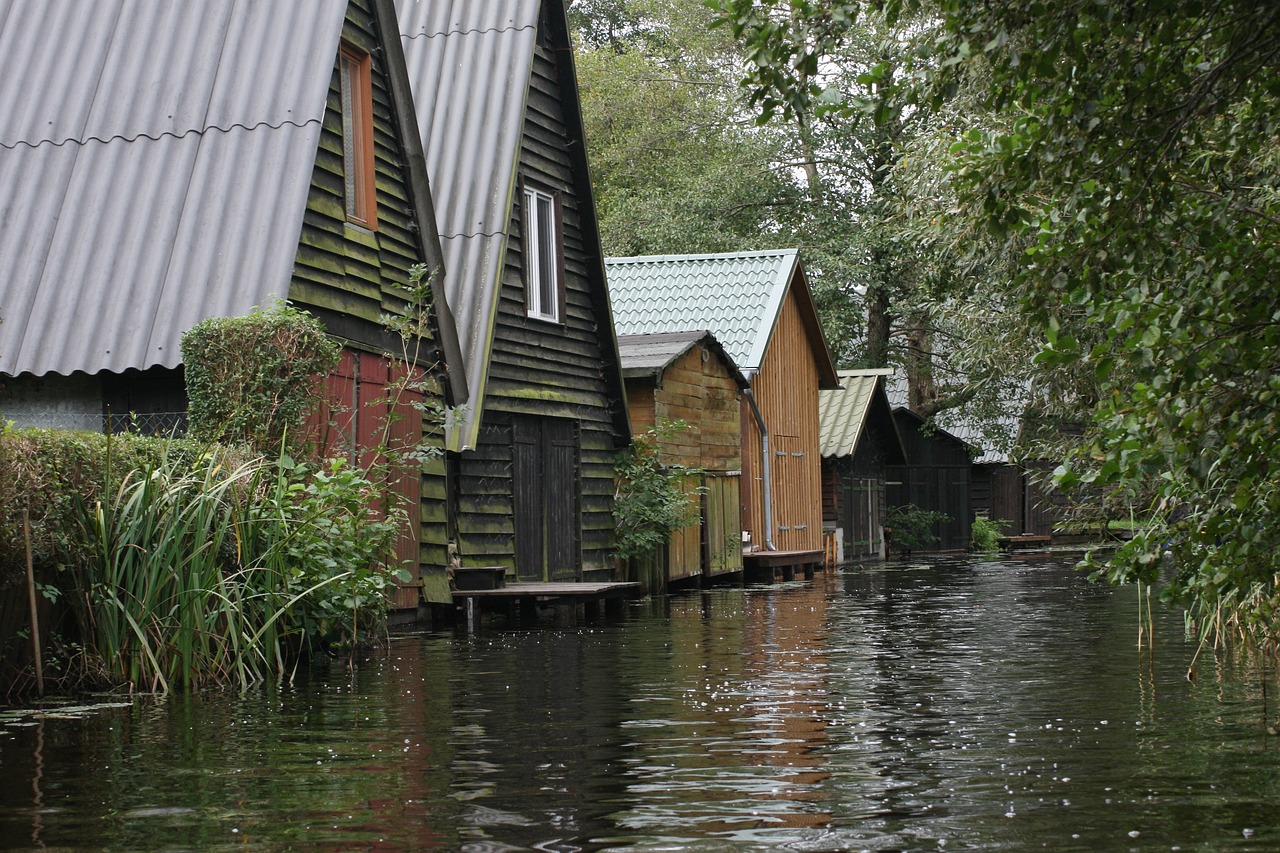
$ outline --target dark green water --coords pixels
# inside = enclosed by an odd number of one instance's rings
[[[1194,682],[1184,677],[1195,648],[1183,639],[1180,616],[1157,609],[1154,651],[1137,650],[1138,593],[1091,586],[1061,562],[1026,560],[888,566],[832,573],[811,583],[673,597],[637,604],[622,623],[402,638],[377,662],[300,676],[293,686],[248,695],[136,700],[119,707],[0,714],[0,848],[65,850],[968,850],[1280,850],[1280,738],[1276,675],[1202,656]]]

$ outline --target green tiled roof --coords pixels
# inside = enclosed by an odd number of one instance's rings
[[[606,269],[616,329],[622,335],[648,334],[709,329],[744,373],[758,368],[799,259],[797,250],[793,249],[752,252],[678,256],[662,255],[606,259]]]
[[[838,373],[842,388],[838,390],[824,390],[819,392],[819,418],[820,452],[823,457],[844,457],[853,455],[864,430],[877,388],[881,386],[884,378],[892,375],[892,369],[872,369],[868,370],[845,370]]]

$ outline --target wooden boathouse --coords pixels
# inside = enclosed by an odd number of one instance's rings
[[[0,236],[1,369],[4,416],[24,425],[102,430],[130,419],[166,431],[185,422],[186,398],[180,347],[181,335],[206,318],[241,316],[282,299],[317,316],[343,345],[342,364],[327,383],[334,409],[346,412],[326,437],[328,451],[356,457],[374,443],[375,423],[389,412],[363,404],[380,397],[393,369],[383,354],[393,348],[380,318],[404,305],[396,286],[408,282],[410,265],[421,261],[439,270],[442,254],[391,0],[275,0],[269,3],[213,2],[172,7],[119,0],[94,0],[69,17],[61,5],[35,2],[12,5],[3,29],[14,44],[78,45],[58,92],[20,99],[24,109],[0,114],[0,172],[6,176],[0,216],[9,225]],[[445,471],[441,467],[397,475],[411,518],[399,541],[400,557],[418,566],[418,577],[399,591],[398,605],[416,609],[421,599],[447,602]],[[454,407],[467,401],[444,281],[434,278],[432,327],[415,370],[429,374],[436,403]],[[10,93],[47,90],[47,63],[21,63],[9,52],[4,85]],[[399,428],[406,440],[443,443],[405,399]]]
[[[887,465],[905,465],[907,459],[886,392],[886,378],[892,375],[892,369],[840,370],[841,389],[821,391],[819,396],[824,532],[829,541],[828,562],[884,559],[887,555],[884,530],[887,507]]]
[[[448,473],[455,569],[500,567],[507,583],[614,582],[612,502],[616,453],[629,442],[629,425],[589,176],[565,7],[562,0],[515,0],[503,3],[477,3],[472,0],[397,0],[402,45],[410,73],[421,142],[436,202],[449,302],[456,316],[469,401],[451,412],[448,428]]]
[[[838,388],[838,381],[796,249],[723,254],[608,258],[609,287],[619,334],[630,335],[710,330],[749,381],[740,406],[742,437],[741,523],[744,536],[744,573],[766,579],[822,566],[823,556],[818,390]]]
[[[689,485],[698,492],[699,521],[675,533],[662,553],[636,563],[646,576],[639,578],[649,591],[659,591],[676,582],[708,581],[743,571],[740,527],[742,451],[741,396],[750,386],[711,332],[698,331],[619,336],[618,341],[633,433],[638,434],[664,423],[683,422],[689,426],[664,437],[659,446],[659,459],[665,465],[678,465],[699,470],[697,480]]]

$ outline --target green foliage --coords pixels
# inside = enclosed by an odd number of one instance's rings
[[[245,456],[239,451],[182,440],[7,428],[0,435],[0,464],[8,475],[0,480],[0,588],[25,582],[24,508],[30,513],[33,559],[41,593],[72,609],[83,648],[73,657],[84,669],[79,673],[49,673],[99,684],[124,684],[153,689],[251,683],[273,676],[306,652],[344,647],[382,631],[397,570],[388,562],[401,518],[377,513],[380,490],[340,461],[322,468],[300,465],[283,456],[274,462]]]
[[[1280,637],[1274,602],[1280,566],[1280,465],[1280,311],[1276,309],[1274,271],[1280,248],[1280,144],[1275,117],[1280,111],[1280,7],[1265,0],[1045,4],[1026,0],[887,0],[877,3],[725,0],[721,13],[754,50],[753,96],[765,111],[804,110],[821,95],[803,74],[852,37],[854,23],[871,9],[900,26],[923,17],[934,22],[937,35],[901,77],[908,100],[930,109],[962,92],[973,108],[939,155],[953,208],[934,230],[966,236],[975,263],[1008,270],[1005,280],[1045,342],[1038,366],[1070,392],[1060,398],[1093,421],[1075,456],[1057,472],[1061,489],[1084,485],[1116,515],[1128,509],[1156,524],[1104,562],[1103,574],[1115,581],[1155,581],[1168,564],[1166,597],[1187,603],[1211,625],[1227,626],[1256,640]],[[1241,619],[1209,618],[1228,602]]]
[[[203,321],[183,335],[182,347],[189,404],[188,414],[191,436],[197,440],[241,444],[272,456],[291,442],[297,446],[301,441],[301,426],[320,398],[319,378],[335,368],[341,349],[316,318],[282,303],[238,318],[217,318]]]
[[[83,564],[89,555],[86,542],[78,533],[78,507],[81,502],[91,503],[112,490],[122,473],[155,462],[165,452],[174,457],[197,458],[204,450],[198,443],[176,440],[163,445],[154,439],[129,434],[109,438],[101,433],[6,428],[0,432],[0,468],[6,475],[0,478],[0,588],[20,583],[25,575],[25,547],[22,522],[23,510],[29,512],[34,567],[38,577],[67,582],[67,569]]]
[[[940,541],[934,530],[936,525],[950,521],[951,517],[947,514],[935,511],[924,510],[914,505],[908,505],[891,508],[886,519],[886,535],[889,540],[890,546],[904,553],[923,549]]]
[[[245,687],[282,674],[298,655],[341,638],[351,642],[361,621],[366,632],[381,627],[392,579],[386,563],[398,524],[374,517],[368,504],[372,485],[336,461],[328,471],[313,471],[283,456],[274,463],[259,457],[238,463],[216,449],[194,460],[170,454],[125,474],[116,490],[82,509],[81,524],[94,557],[80,570],[80,587],[88,593],[87,638],[111,680],[154,690],[233,684]]]
[[[634,437],[630,448],[619,456],[616,468],[618,484],[614,502],[615,552],[622,559],[642,556],[665,546],[673,533],[698,521],[700,509],[697,498],[704,490],[699,484],[702,471],[685,466],[665,465],[661,462],[662,441],[677,432],[691,428],[685,421],[667,421]]]
[[[341,459],[329,459],[322,465],[305,465],[283,455],[274,465],[272,481],[253,490],[242,552],[257,555],[256,563],[264,567],[272,565],[283,578],[292,606],[288,621],[290,628],[299,632],[311,649],[348,648],[357,642],[360,633],[374,637],[385,628],[387,608],[396,580],[409,581],[411,573],[392,564],[396,536],[406,520],[398,507],[386,514],[379,511],[384,491]]]
[[[991,519],[981,516],[975,516],[971,529],[971,550],[978,552],[987,553],[997,551],[999,547],[999,541],[1010,524],[1007,520]]]
[[[576,62],[604,251],[612,255],[724,251],[781,246],[775,226],[778,208],[799,206],[801,194],[790,176],[784,135],[753,129],[740,113],[734,69],[736,48],[722,33],[708,32],[710,11],[696,4],[641,0],[595,0],[574,4],[572,14],[577,40]]]

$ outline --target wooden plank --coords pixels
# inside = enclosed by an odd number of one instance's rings
[[[590,599],[637,597],[643,594],[642,584],[635,582],[518,582],[497,589],[475,590],[454,590],[453,595],[455,601],[464,600],[469,598],[491,600],[516,600],[523,599],[544,600],[562,598],[583,600]]]

